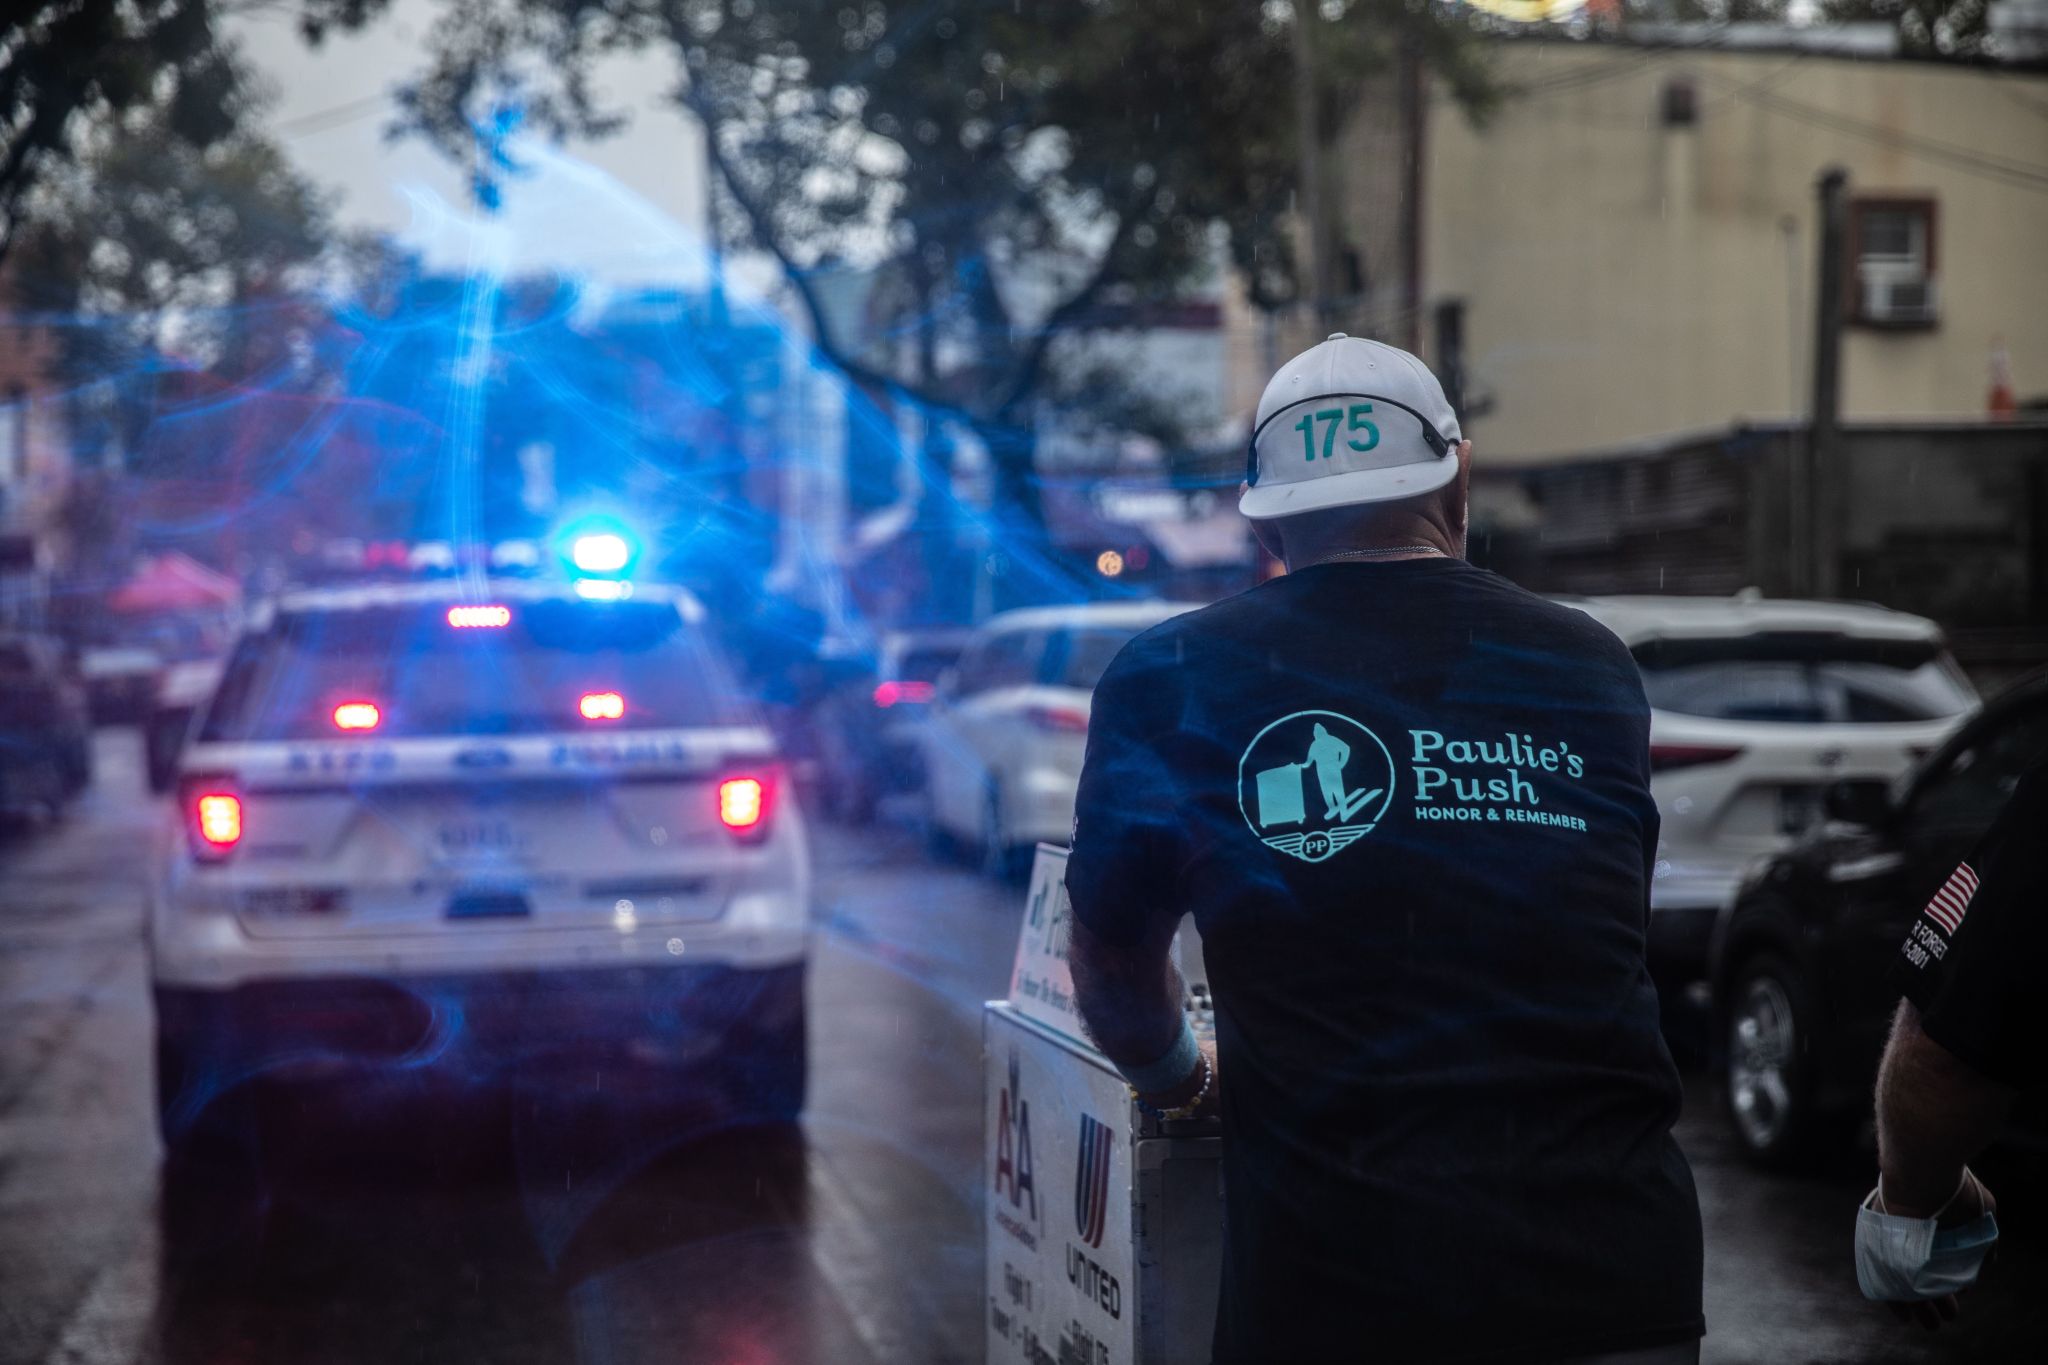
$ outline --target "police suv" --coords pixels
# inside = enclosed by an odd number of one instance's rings
[[[805,831],[769,733],[752,716],[690,595],[644,585],[544,583],[468,574],[447,580],[296,591],[259,612],[238,642],[179,759],[176,823],[157,862],[149,924],[163,1136],[172,1154],[236,1088],[270,1078],[358,1076],[365,1087],[426,1065],[455,1063],[467,1075],[560,1062],[587,1079],[609,1059],[675,1064],[764,1119],[793,1118],[804,1096],[804,991],[810,883]]]

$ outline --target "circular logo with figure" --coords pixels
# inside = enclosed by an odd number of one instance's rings
[[[1292,713],[1269,724],[1255,736],[1239,760],[1239,807],[1250,829],[1269,847],[1309,862],[1322,862],[1373,830],[1394,798],[1395,771],[1389,750],[1369,728],[1350,718],[1331,711],[1311,710]]]

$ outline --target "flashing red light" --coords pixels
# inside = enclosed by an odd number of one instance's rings
[[[763,780],[753,777],[736,777],[721,782],[718,789],[718,804],[719,818],[726,828],[736,833],[755,831],[765,819],[767,804],[767,788]]]
[[[374,731],[381,722],[381,711],[375,704],[367,701],[349,701],[337,705],[332,712],[332,722],[337,729],[345,731]]]
[[[509,607],[500,604],[451,606],[447,611],[446,620],[451,627],[464,629],[473,628],[502,628],[508,625],[511,619]]]
[[[887,708],[901,703],[912,704],[923,704],[931,701],[935,691],[934,684],[928,681],[908,680],[886,680],[877,685],[873,693],[874,704],[880,708]]]
[[[1650,767],[1652,772],[1663,772],[1727,762],[1740,756],[1745,751],[1739,746],[1672,744],[1651,744],[1650,749]]]
[[[1085,734],[1088,729],[1088,715],[1084,712],[1065,708],[1033,707],[1027,713],[1028,720],[1039,729],[1056,733]]]
[[[204,848],[218,855],[223,855],[239,843],[243,834],[243,819],[242,804],[238,796],[231,793],[208,791],[197,794],[193,799],[192,810],[195,831]]]
[[[590,692],[581,696],[578,705],[579,712],[584,719],[592,721],[622,719],[625,708],[624,699],[618,692]]]

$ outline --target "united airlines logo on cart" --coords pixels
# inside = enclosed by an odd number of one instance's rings
[[[1084,1113],[1080,1118],[1080,1130],[1075,1180],[1075,1215],[1078,1236],[1090,1248],[1100,1248],[1105,1228],[1111,1159],[1114,1139],[1113,1132],[1107,1125]]]
[[[1270,723],[1253,738],[1240,760],[1239,807],[1252,831],[1271,848],[1309,862],[1324,861],[1373,830],[1392,801],[1395,778],[1392,756],[1376,735],[1361,723],[1333,711],[1309,710],[1290,714]]]

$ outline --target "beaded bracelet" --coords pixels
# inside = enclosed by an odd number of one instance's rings
[[[1161,1109],[1150,1102],[1133,1087],[1130,1092],[1134,1101],[1142,1112],[1162,1121],[1177,1121],[1192,1118],[1207,1098],[1214,1084],[1214,1070],[1206,1054],[1198,1054],[1202,1078],[1201,1084],[1194,1096],[1184,1103],[1167,1109]]]

